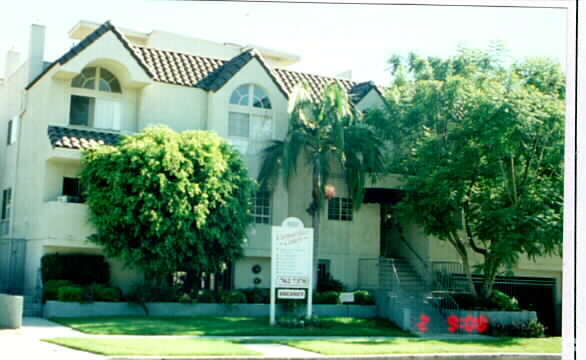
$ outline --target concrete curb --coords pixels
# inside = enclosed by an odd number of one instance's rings
[[[239,360],[287,360],[291,359],[300,360],[315,360],[319,359],[336,360],[561,360],[561,354],[517,353],[464,354],[408,354],[386,355],[364,355],[342,356],[325,356],[321,355],[302,357],[293,357],[285,356],[281,357],[253,356],[179,356],[122,356],[106,357],[107,360],[218,360],[222,359]]]

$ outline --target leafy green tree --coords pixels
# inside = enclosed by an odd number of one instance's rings
[[[124,137],[118,146],[105,146],[85,151],[82,163],[81,181],[87,193],[87,201],[90,211],[89,219],[97,231],[89,240],[101,246],[107,256],[121,259],[126,265],[142,268],[151,279],[160,282],[168,274],[174,271],[196,271],[215,272],[221,270],[224,264],[241,257],[246,228],[252,221],[250,214],[250,198],[254,189],[254,182],[248,177],[246,168],[237,152],[227,143],[212,133],[201,131],[187,131],[179,134],[166,127],[149,128],[138,134]]]
[[[345,179],[354,208],[358,209],[363,201],[367,176],[374,179],[383,166],[383,142],[374,129],[364,121],[361,114],[352,104],[346,91],[333,82],[324,88],[319,101],[312,101],[306,85],[297,87],[291,99],[289,109],[290,117],[288,131],[284,140],[275,141],[263,151],[263,161],[259,175],[259,182],[261,187],[272,189],[280,176],[283,176],[284,184],[288,185],[290,177],[294,174],[300,158],[305,159],[304,165],[310,167],[312,188],[311,199],[307,212],[311,215],[314,232],[314,256],[313,260],[315,279],[317,279],[317,265],[319,257],[320,215],[324,199],[324,187],[327,183],[332,170],[341,170],[345,175]]]
[[[400,76],[388,94],[388,107],[384,113],[372,113],[369,121],[377,124],[394,146],[394,158],[387,171],[405,174],[405,196],[398,207],[403,216],[423,225],[425,232],[450,243],[462,259],[471,292],[476,296],[489,298],[498,272],[514,266],[523,253],[531,258],[560,253],[562,241],[563,175],[563,135],[564,103],[563,76],[557,64],[543,59],[520,62],[508,68],[498,61],[499,57],[489,52],[463,51],[457,56],[443,60],[412,55],[405,61],[392,58],[393,71]],[[483,281],[478,294],[472,282],[471,267],[473,253],[480,256]]]

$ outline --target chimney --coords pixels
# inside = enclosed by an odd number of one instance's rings
[[[11,49],[6,52],[5,62],[4,77],[6,79],[15,72],[19,65],[20,57],[20,53],[12,49]]]
[[[44,51],[45,35],[45,26],[36,24],[32,24],[31,27],[29,47],[28,70],[28,81],[29,83],[34,79],[42,72],[43,68]]]

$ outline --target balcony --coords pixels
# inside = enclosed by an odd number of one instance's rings
[[[82,203],[70,202],[64,202],[69,199],[60,196],[59,201],[48,201],[43,203],[39,227],[38,228],[39,233],[34,237],[42,239],[50,239],[47,245],[56,246],[95,247],[96,246],[87,242],[86,238],[94,232],[93,226],[88,223],[88,206]]]

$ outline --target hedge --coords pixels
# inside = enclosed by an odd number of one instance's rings
[[[71,254],[47,254],[42,257],[41,264],[43,284],[51,280],[68,280],[76,284],[83,285],[87,285],[95,283],[102,284],[107,284],[110,280],[110,271],[109,266],[103,255]]]

